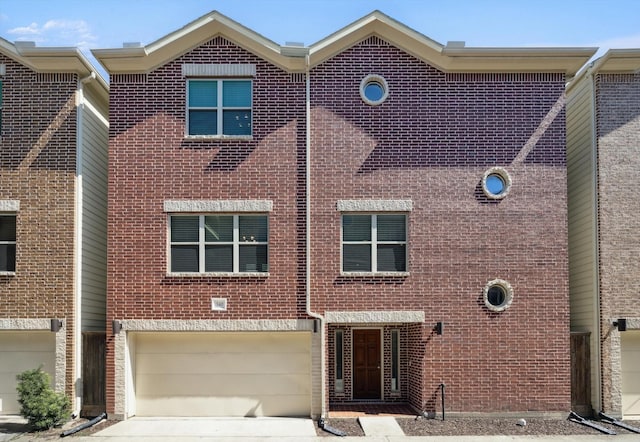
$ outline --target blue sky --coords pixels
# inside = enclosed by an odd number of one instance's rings
[[[13,42],[20,40],[35,41],[38,46],[78,46],[99,69],[98,63],[91,57],[90,48],[120,48],[123,42],[151,43],[209,12],[216,10],[279,44],[290,42],[314,43],[367,14],[375,8],[421,33],[443,44],[450,40],[465,41],[468,46],[593,46],[602,48],[598,55],[608,48],[640,47],[640,0],[438,0],[137,0],[0,0],[0,37]]]

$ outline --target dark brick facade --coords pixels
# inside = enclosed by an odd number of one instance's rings
[[[0,54],[0,63],[5,65],[6,72],[2,79],[2,124],[0,138],[0,200],[20,200],[20,209],[17,214],[16,251],[16,275],[0,276],[0,318],[13,319],[19,318],[32,319],[60,318],[65,323],[60,333],[66,333],[66,393],[71,396],[74,389],[73,369],[74,365],[74,246],[76,143],[76,119],[75,96],[77,74],[44,74],[38,73]]]

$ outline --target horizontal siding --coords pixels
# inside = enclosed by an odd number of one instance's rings
[[[595,238],[594,176],[593,151],[593,119],[591,77],[586,76],[570,90],[567,102],[567,153],[569,208],[569,255],[571,310],[571,325],[573,330],[594,330],[596,279]]]
[[[82,124],[83,144],[82,166],[83,198],[82,204],[83,210],[83,216],[82,283],[82,331],[104,331],[106,322],[106,247],[107,213],[106,195],[107,189],[107,162],[108,128],[104,118],[95,114],[95,110],[88,106],[84,108]]]

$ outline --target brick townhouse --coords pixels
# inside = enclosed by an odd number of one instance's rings
[[[186,415],[280,415],[323,416],[345,404],[372,402],[408,404],[419,411],[435,412],[441,384],[446,385],[449,412],[527,413],[567,411],[570,407],[569,311],[564,85],[593,54],[593,49],[470,48],[459,42],[442,45],[376,11],[312,45],[276,44],[215,11],[152,43],[92,51],[110,74],[109,184],[107,306],[107,411],[112,417]]]
[[[567,87],[567,133],[568,181],[569,185],[571,329],[584,343],[581,372],[585,379],[586,403],[594,409],[619,418],[640,419],[640,265],[637,258],[640,247],[638,208],[640,204],[639,174],[640,156],[640,49],[612,49],[580,73]]]
[[[54,388],[73,398],[73,410],[79,413],[84,382],[82,337],[101,330],[104,341],[106,276],[106,175],[108,136],[108,86],[77,48],[40,48],[29,42],[13,43],[0,39],[0,414],[17,414],[16,373],[41,366],[51,375]]]

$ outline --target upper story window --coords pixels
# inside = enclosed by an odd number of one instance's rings
[[[268,273],[268,219],[266,215],[212,215],[170,215],[170,255],[169,264],[171,273]]]
[[[192,136],[252,136],[252,81],[247,79],[188,79],[187,84],[187,135]]]
[[[0,273],[4,272],[14,273],[16,266],[16,214],[0,214]]]
[[[342,272],[365,272],[369,273],[390,272],[407,272],[407,217],[403,214],[385,214],[342,214]]]
[[[3,87],[2,81],[0,78],[0,131],[2,128],[2,120],[3,102],[2,98],[3,94],[2,85]]]

